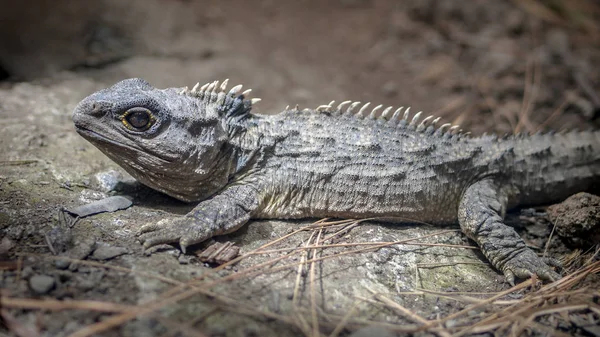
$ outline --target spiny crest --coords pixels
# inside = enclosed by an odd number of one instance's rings
[[[444,124],[436,129],[436,124],[440,121],[441,117],[428,116],[420,121],[422,111],[418,112],[410,119],[410,107],[400,107],[395,110],[392,106],[385,108],[378,117],[379,110],[384,106],[379,105],[369,110],[370,102],[361,105],[361,102],[355,101],[343,101],[334,109],[335,101],[331,101],[328,105],[319,105],[315,110],[316,112],[325,113],[333,115],[352,115],[360,120],[365,118],[374,120],[378,119],[412,128],[419,132],[424,132],[436,135],[445,135],[468,136],[470,132],[463,133],[459,125],[453,125],[449,123]]]
[[[227,92],[226,91],[229,79],[225,79],[221,84],[217,81],[210,82],[200,86],[200,82],[196,83],[190,91],[187,86],[180,91],[179,94],[197,98],[203,101],[207,104],[214,104],[221,106],[225,104],[227,98],[233,99],[238,98],[245,99],[253,89],[248,89],[244,91],[238,96],[239,93],[244,86],[240,84],[233,87]],[[251,106],[261,101],[261,98],[253,98],[249,100]]]

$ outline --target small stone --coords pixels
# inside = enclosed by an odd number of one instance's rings
[[[96,285],[96,282],[93,280],[83,280],[79,282],[78,281],[77,285],[80,290],[86,292],[93,289]]]
[[[181,254],[178,258],[178,260],[179,264],[184,265],[190,264],[192,256],[188,256],[188,255]]]
[[[68,268],[71,263],[69,260],[63,259],[57,259],[59,260],[55,260],[54,264],[57,269],[59,269],[63,270]]]
[[[89,236],[84,238],[80,241],[76,243],[75,247],[67,252],[66,256],[72,259],[81,260],[85,259],[88,256],[96,249],[96,240],[94,236]]]
[[[31,266],[27,266],[23,268],[21,272],[21,278],[26,279],[27,279],[33,275],[34,273],[33,269]]]
[[[455,328],[453,327],[457,326],[458,322],[457,320],[451,319],[447,321],[446,320],[445,326],[448,328]]]
[[[71,259],[76,260],[83,260],[88,256],[95,250],[96,246],[96,240],[94,236],[90,236],[83,239],[74,246],[71,250],[67,252],[66,256]],[[69,270],[74,271],[78,269],[79,265],[75,260],[75,262],[71,262],[69,266]]]
[[[121,173],[115,170],[107,170],[109,171],[101,172],[97,173],[94,177],[97,183],[99,189],[104,192],[109,192],[115,189],[121,180],[122,181],[123,177]]]
[[[127,249],[123,247],[115,247],[106,245],[102,245],[95,249],[91,257],[96,260],[108,260],[118,256],[123,255],[128,253]]]
[[[4,237],[0,242],[0,256],[6,256],[8,255],[8,251],[14,247],[15,245],[15,243],[13,241],[6,237]]]
[[[375,326],[366,326],[350,334],[350,337],[370,337],[374,336],[383,337],[392,337],[396,335],[391,331],[387,329],[381,327]]]
[[[30,288],[38,295],[42,295],[46,294],[53,289],[55,285],[55,281],[53,277],[46,275],[35,275],[30,278],[29,283]]]

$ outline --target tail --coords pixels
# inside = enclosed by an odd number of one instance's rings
[[[600,191],[600,131],[573,131],[565,134],[538,134],[525,137],[515,136],[511,139],[514,155],[513,178],[521,195],[521,204],[545,204],[562,200],[575,193],[585,191]]]

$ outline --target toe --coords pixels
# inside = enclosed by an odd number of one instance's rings
[[[188,246],[201,242],[212,236],[212,232],[205,229],[209,226],[198,225],[194,226],[190,223],[190,219],[182,217],[164,219],[158,222],[145,225],[141,227],[138,233],[138,238],[145,249],[161,244],[170,243],[179,243],[183,254]]]
[[[506,270],[504,273],[506,281],[512,286],[515,286],[515,276],[513,272],[509,270]]]
[[[515,279],[526,279],[532,277],[535,273],[539,278],[539,279],[545,282],[553,282],[560,279],[560,275],[553,270],[553,267],[561,264],[553,259],[539,257],[532,250],[524,250],[511,258],[502,268],[508,282],[514,284]]]
[[[137,235],[139,236],[145,233],[152,232],[160,228],[161,227],[159,223],[157,222],[153,222],[155,223],[149,223],[143,226],[138,230]]]
[[[161,230],[157,231],[141,234],[138,238],[139,241],[144,244],[148,244],[149,242],[153,245],[165,243],[170,243],[177,242],[179,238],[170,234],[169,232]]]
[[[515,268],[513,271],[515,276],[520,279],[526,279],[531,277],[534,273],[531,271],[525,268]]]
[[[549,268],[545,268],[545,269],[538,271],[537,274],[541,279],[545,281],[554,282],[561,278],[561,276],[557,273]]]
[[[561,268],[563,267],[561,262],[559,260],[552,258],[544,258],[543,261],[548,265],[554,267]]]
[[[146,236],[142,237],[144,238],[140,238],[143,243],[144,250],[160,244],[166,244],[176,242],[177,240],[176,238],[174,239],[171,237],[163,235],[151,235]]]

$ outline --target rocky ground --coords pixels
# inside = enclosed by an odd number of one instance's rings
[[[422,225],[395,226],[372,222],[255,221],[233,234],[215,239],[240,246],[240,260],[223,266],[201,262],[198,256],[211,242],[197,246],[186,256],[175,247],[163,245],[150,256],[143,254],[134,234],[141,225],[173,213],[184,214],[193,207],[143,187],[73,131],[71,112],[78,101],[90,93],[127,77],[143,77],[158,87],[182,86],[228,78],[232,84],[242,83],[264,100],[257,106],[260,113],[275,113],[287,105],[312,106],[349,99],[399,106],[404,105],[435,114],[477,135],[486,132],[503,133],[598,127],[600,84],[600,7],[595,1],[482,0],[468,1],[380,1],[356,0],[279,2],[275,1],[183,1],[151,0],[78,2],[62,1],[36,1],[36,5],[1,4],[0,17],[0,173],[0,336],[279,336],[435,334],[521,333],[539,335],[555,331],[574,335],[599,336],[597,294],[565,296],[544,288],[523,286],[507,296],[481,302],[510,287],[455,226],[444,228]],[[516,210],[508,218],[535,250],[566,261],[565,275],[598,290],[598,269],[577,279],[576,268],[593,265],[596,240],[565,240],[550,234],[555,222],[560,232],[569,219],[586,225],[598,220],[600,202],[591,195],[580,195],[559,207]],[[75,220],[61,212],[114,195],[123,195],[134,202],[131,208]],[[534,310],[568,306],[562,316],[546,314],[526,322]],[[505,310],[526,300],[538,305],[511,317]],[[476,322],[484,322],[493,312],[505,322],[464,330]],[[579,251],[564,242],[585,246]]]

